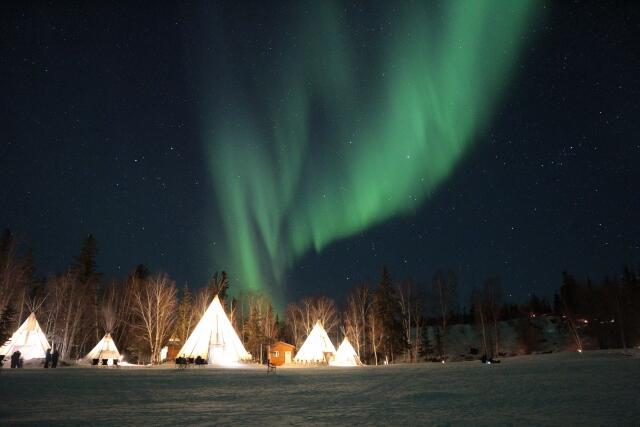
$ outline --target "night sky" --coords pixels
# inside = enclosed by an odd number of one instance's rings
[[[2,6],[1,58],[0,226],[11,228],[33,249],[39,273],[61,272],[70,263],[88,232],[99,240],[98,268],[108,277],[122,277],[140,263],[169,273],[179,285],[202,286],[215,270],[228,270],[233,289],[264,290],[280,304],[314,293],[339,299],[359,281],[377,279],[381,265],[387,264],[394,278],[428,282],[439,267],[458,272],[461,301],[488,276],[500,275],[505,292],[517,303],[533,292],[549,297],[560,284],[562,269],[597,280],[640,262],[640,15],[638,2],[477,1],[432,3],[370,2],[282,2],[266,7],[265,2],[191,3],[156,7],[48,4]]]

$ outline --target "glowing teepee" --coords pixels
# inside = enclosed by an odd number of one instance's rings
[[[113,364],[113,359],[120,361],[122,357],[117,348],[114,341],[108,332],[98,343],[98,344],[83,358],[87,360],[100,359],[98,360],[108,359],[108,364]]]
[[[346,336],[345,336],[336,353],[335,359],[329,363],[334,366],[359,366],[362,364],[355,350],[351,344]]]
[[[296,355],[294,361],[298,363],[323,363],[330,362],[334,357],[336,352],[335,348],[319,320],[317,322],[309,335]]]
[[[21,356],[25,361],[31,359],[45,358],[46,350],[51,348],[33,312],[16,331],[12,336],[0,349],[0,355],[5,355],[5,359],[8,358],[17,350],[21,351]]]
[[[177,355],[189,358],[196,358],[199,356],[211,364],[228,364],[251,359],[251,355],[247,352],[227,316],[221,304],[217,295],[214,299]]]

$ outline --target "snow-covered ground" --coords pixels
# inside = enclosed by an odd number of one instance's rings
[[[104,368],[70,367],[53,370],[33,369],[12,370],[5,367],[0,374],[0,424],[15,425],[25,424],[176,425],[226,424],[257,425],[353,424],[416,425],[436,424],[491,425],[637,425],[640,421],[640,356],[623,356],[620,352],[593,351],[580,354],[566,353],[508,358],[498,365],[483,365],[478,362],[442,363],[353,368],[278,369],[277,374],[267,374],[265,368],[220,369],[212,368]]]

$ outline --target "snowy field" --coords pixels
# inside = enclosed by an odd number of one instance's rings
[[[387,425],[640,425],[640,356],[627,357],[617,352],[595,352],[554,354],[504,359],[500,365],[483,365],[478,362],[406,365],[354,368],[279,368],[276,374],[267,374],[264,368],[223,369],[209,368],[191,368],[184,370],[169,368],[106,368],[70,367],[54,370],[34,369],[12,370],[5,367],[0,374],[0,423],[6,425],[41,424],[74,425],[173,425],[234,424],[247,425],[364,424]]]

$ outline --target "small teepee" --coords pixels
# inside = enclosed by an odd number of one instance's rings
[[[4,355],[5,359],[11,356],[18,349],[21,353],[21,358],[25,360],[45,358],[46,354],[46,350],[51,348],[36,318],[35,313],[32,312],[30,315],[11,337],[0,349],[0,355]]]
[[[110,333],[107,333],[98,343],[84,358],[86,360],[91,361],[95,359],[102,360],[107,359],[109,365],[113,365],[114,360],[120,361],[122,357],[117,348],[113,339],[112,338]]]
[[[358,366],[362,365],[362,364],[355,350],[351,344],[346,336],[345,336],[336,353],[335,359],[329,363],[332,366]]]
[[[335,356],[336,350],[319,320],[317,321],[311,332],[296,355],[294,361],[298,363],[326,363],[331,361]]]
[[[210,364],[232,364],[237,362],[251,359],[251,355],[247,352],[226,314],[217,295],[216,296],[204,314],[187,340],[178,353],[179,357],[196,358],[199,356]]]

